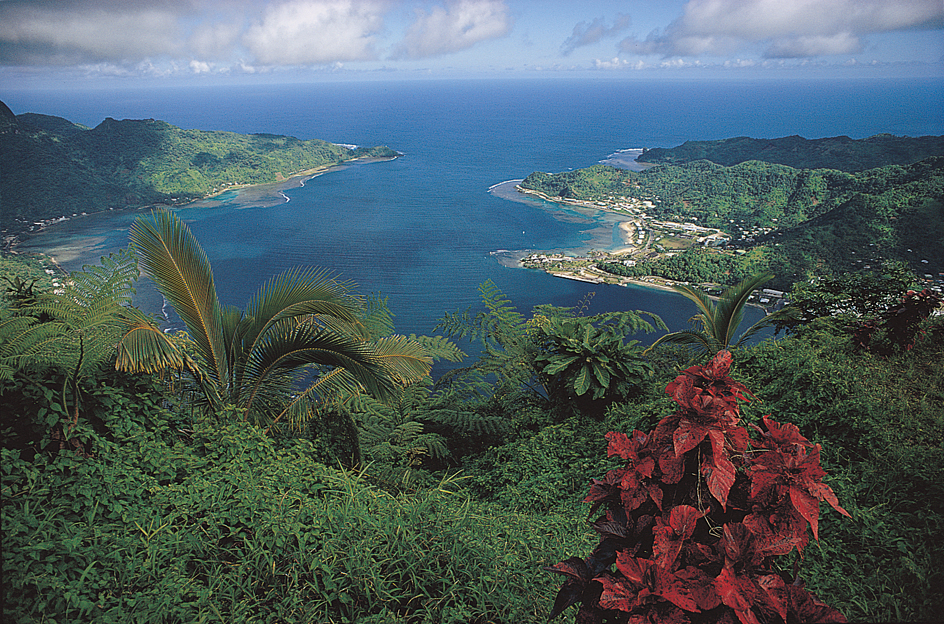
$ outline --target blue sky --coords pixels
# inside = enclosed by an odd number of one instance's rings
[[[66,83],[233,82],[344,79],[604,74],[617,76],[776,75],[944,76],[944,1],[940,0],[419,0],[81,0],[0,0],[0,87],[58,85]]]

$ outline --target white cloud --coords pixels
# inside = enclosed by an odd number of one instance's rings
[[[573,52],[576,48],[594,44],[606,38],[613,37],[630,27],[631,19],[629,15],[618,14],[612,26],[607,25],[604,17],[596,18],[591,23],[581,22],[574,26],[573,33],[561,46],[561,53],[567,55]]]
[[[944,2],[934,0],[688,0],[682,16],[671,23],[663,31],[651,33],[644,41],[631,37],[621,41],[620,50],[630,53],[672,56],[725,55],[752,45],[761,45],[765,57],[776,58],[847,54],[863,50],[862,37],[875,33],[919,29],[941,28],[944,24]]]
[[[202,58],[227,59],[232,53],[243,30],[240,24],[234,22],[228,23],[225,22],[205,25],[196,29],[189,39],[188,46],[191,53]]]
[[[503,37],[511,30],[511,18],[507,7],[503,0],[447,0],[445,6],[434,6],[428,13],[420,8],[416,12],[416,19],[410,27],[403,40],[393,53],[392,58],[399,59],[410,58],[414,59],[432,57],[467,49],[482,41]]]
[[[383,26],[384,3],[359,0],[294,0],[280,4],[269,5],[260,21],[253,24],[244,35],[242,42],[259,63],[274,65],[299,65],[332,63],[338,61],[369,60],[377,58],[375,47],[377,34]]]
[[[115,61],[126,59],[139,59],[144,56],[176,53],[182,48],[175,12],[162,8],[127,6],[105,6],[95,9],[66,3],[62,5],[37,3],[5,2],[0,4],[0,62],[31,62],[88,63]]]

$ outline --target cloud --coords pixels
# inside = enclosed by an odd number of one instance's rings
[[[104,62],[128,59],[139,59],[146,56],[178,53],[182,47],[176,10],[181,8],[170,3],[161,6],[99,3],[97,7],[83,6],[79,3],[65,2],[58,3],[10,1],[0,3],[0,63],[34,64],[39,63],[67,64]]]
[[[383,26],[384,3],[365,0],[295,0],[268,6],[262,19],[252,25],[242,38],[242,42],[259,63],[275,65],[299,65],[332,63],[339,61],[372,60],[378,57],[375,47],[377,34]]]
[[[638,54],[659,54],[666,56],[725,55],[752,46],[760,46],[766,58],[793,58],[856,53],[864,48],[862,38],[870,34],[895,31],[944,28],[944,2],[936,0],[689,0],[682,15],[663,30],[654,32],[643,41],[631,36],[620,43],[620,51]]]
[[[511,20],[508,9],[503,0],[447,0],[444,6],[434,6],[428,13],[420,8],[416,12],[416,19],[408,30],[403,40],[394,51],[391,58],[396,59],[416,59],[437,56],[467,49],[480,42],[505,36],[511,30]]]
[[[604,17],[596,18],[590,23],[580,22],[574,26],[572,35],[561,44],[561,53],[566,56],[573,52],[576,48],[593,44],[606,38],[613,37],[628,28],[631,24],[631,19],[629,15],[619,14],[612,26],[607,26]]]

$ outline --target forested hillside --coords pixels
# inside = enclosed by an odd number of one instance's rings
[[[879,134],[863,139],[853,139],[844,136],[815,139],[794,136],[772,139],[740,137],[711,141],[688,141],[674,148],[654,148],[645,150],[637,160],[641,162],[664,164],[681,164],[698,160],[706,160],[728,166],[752,160],[781,164],[800,169],[817,169],[826,168],[854,172],[895,164],[904,165],[911,164],[932,156],[944,156],[944,136],[900,137],[889,134]]]
[[[157,120],[105,120],[93,130],[54,116],[31,114],[15,115],[4,105],[0,109],[0,196],[3,202],[3,228],[9,233],[25,232],[33,222],[76,214],[162,203],[180,204],[232,186],[279,181],[297,173],[365,156],[393,157],[397,154],[386,147],[352,149],[322,141],[267,134],[242,135],[229,132],[185,130]]]
[[[651,259],[627,272],[636,275],[654,274],[677,279],[730,283],[759,270],[771,270],[778,276],[777,287],[785,289],[811,271],[840,273],[889,261],[904,262],[920,275],[944,270],[944,157],[933,157],[908,165],[890,165],[856,173],[846,173],[833,169],[800,169],[753,160],[728,167],[703,160],[677,165],[662,165],[637,173],[603,165],[556,174],[537,172],[528,176],[520,186],[551,198],[584,200],[610,206],[625,202],[647,202],[646,218],[695,223],[724,230],[731,238],[726,250],[714,249],[688,253],[688,257],[700,256],[706,269],[686,274],[673,271],[669,275],[660,269],[679,262],[671,258]],[[725,267],[721,273],[708,269],[708,263]]]
[[[586,316],[583,309],[541,306],[523,313],[491,283],[481,285],[481,306],[446,314],[436,329],[446,336],[398,338],[382,302],[365,300],[313,272],[292,271],[264,285],[245,309],[221,310],[214,296],[188,301],[189,286],[211,284],[209,265],[190,262],[186,231],[164,250],[139,219],[132,249],[53,282],[42,264],[11,269],[0,309],[2,592],[5,621],[139,621],[540,623],[563,611],[560,621],[588,621],[587,614],[626,619],[627,614],[652,613],[651,620],[692,622],[933,621],[941,611],[944,510],[944,326],[931,312],[941,301],[928,292],[901,294],[914,283],[906,275],[801,283],[792,295],[798,308],[786,337],[729,349],[715,357],[661,344],[646,352],[632,337],[658,320],[640,310]],[[127,303],[138,261],[160,280],[189,330],[167,335]],[[453,340],[465,336],[484,346],[457,371],[437,381],[410,373],[392,357],[463,359]],[[318,362],[293,379],[288,373],[314,354]],[[707,322],[692,332],[718,337],[719,322]],[[708,311],[720,321],[738,308],[721,305]],[[315,343],[347,355],[337,358],[306,347]],[[160,258],[172,252],[185,274]],[[388,383],[359,385],[377,375]]]

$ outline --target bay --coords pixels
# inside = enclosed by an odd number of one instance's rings
[[[495,80],[325,83],[297,85],[27,92],[12,90],[3,100],[16,112],[42,112],[92,126],[106,118],[157,118],[185,128],[274,133],[362,145],[386,144],[403,155],[392,161],[347,165],[306,181],[263,186],[225,195],[179,209],[210,256],[222,301],[241,306],[269,276],[296,265],[325,267],[358,284],[360,292],[387,296],[400,333],[430,333],[443,313],[478,305],[477,286],[490,279],[525,313],[540,302],[575,307],[593,293],[586,314],[622,309],[645,309],[659,314],[673,330],[686,327],[695,307],[677,294],[646,288],[590,285],[519,268],[509,260],[529,250],[566,250],[576,252],[619,245],[615,216],[597,212],[570,210],[532,198],[514,197],[499,183],[522,178],[534,171],[560,171],[592,165],[625,148],[674,146],[686,141],[746,136],[771,138],[796,134],[809,138],[843,135],[860,138],[883,132],[915,136],[944,133],[944,80],[831,81],[536,80]],[[75,269],[127,244],[127,229],[136,212],[112,212],[75,219],[49,228],[20,247],[53,254],[65,268]],[[139,304],[150,311],[160,311],[163,302],[151,287],[140,287]],[[748,323],[761,317],[762,311],[752,309]]]

